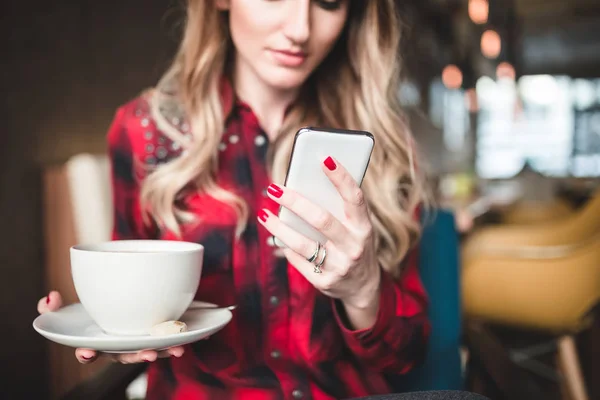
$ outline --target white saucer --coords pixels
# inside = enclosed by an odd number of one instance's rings
[[[91,318],[79,302],[62,308],[55,312],[51,312],[40,315],[33,322],[34,329],[43,336],[52,341],[69,347],[90,349],[110,353],[117,353],[136,352],[142,350],[160,350],[170,347],[192,343],[211,335],[223,328],[232,319],[232,312],[226,309],[191,309],[186,311],[180,320],[186,323],[188,328],[187,332],[164,336],[152,336],[148,335],[132,336],[120,336],[105,334]],[[204,305],[215,306],[210,303],[195,301],[191,305],[200,306]]]

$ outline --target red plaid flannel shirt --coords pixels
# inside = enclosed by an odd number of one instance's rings
[[[396,281],[384,272],[381,287],[380,310],[373,328],[357,331],[350,329],[344,322],[343,311],[337,302],[321,294],[283,258],[278,256],[270,234],[252,218],[261,207],[276,211],[276,205],[266,197],[265,190],[270,182],[265,162],[268,139],[250,108],[240,101],[231,101],[218,156],[219,166],[216,179],[218,184],[239,194],[249,204],[251,216],[246,230],[239,239],[235,239],[236,215],[232,208],[204,194],[190,193],[181,200],[186,208],[202,218],[202,223],[182,227],[182,240],[204,244],[205,248],[204,270],[196,299],[220,304],[239,304],[232,320],[225,328],[210,338],[187,346],[182,358],[161,359],[149,365],[148,400],[183,399],[311,399],[320,400],[345,398],[390,392],[389,377],[409,371],[424,353],[429,330],[426,314],[426,296],[418,274],[415,254],[408,255],[402,277]],[[163,135],[149,114],[147,101],[140,97],[119,108],[108,134],[108,144],[112,170],[112,185],[114,201],[114,239],[158,239],[179,240],[170,232],[161,232],[144,224],[139,203],[139,166],[164,163],[180,155],[182,148]],[[186,122],[175,118],[172,122],[184,132],[189,130]]]

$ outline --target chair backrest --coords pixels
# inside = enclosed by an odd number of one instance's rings
[[[581,208],[574,218],[571,219],[565,230],[569,230],[573,231],[573,234],[577,236],[579,240],[584,240],[588,237],[598,233],[600,225],[600,189],[597,189],[588,200]]]
[[[432,327],[427,354],[424,362],[406,375],[393,378],[394,389],[398,392],[408,392],[432,390],[463,390],[462,365],[460,355],[461,329],[462,323],[460,293],[460,281],[459,238],[453,214],[443,209],[438,209],[424,220],[424,229],[419,248],[419,266],[421,278],[429,297],[429,317]]]
[[[75,231],[78,244],[98,242],[110,240],[112,227],[112,195],[110,181],[110,164],[106,155],[79,154],[70,159],[66,166],[69,189],[74,218]]]
[[[65,163],[47,165],[43,167],[42,178],[43,197],[42,206],[44,245],[44,284],[47,290],[58,290],[62,295],[64,304],[71,304],[79,301],[73,282],[70,265],[70,247],[77,244],[110,240],[112,223],[112,209],[109,161],[106,155],[77,154]],[[48,353],[50,392],[50,398],[63,398],[69,391],[89,377],[95,376],[108,366],[111,361],[101,359],[91,365],[81,365],[73,356],[73,350],[67,347],[48,343],[50,347]]]

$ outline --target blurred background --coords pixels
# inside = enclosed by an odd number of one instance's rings
[[[597,306],[600,295],[600,75],[600,0],[401,0],[405,28],[402,52],[405,65],[404,80],[398,91],[421,149],[439,206],[453,215],[456,234],[456,271],[458,282],[461,372],[465,387],[496,399],[600,399],[600,339]],[[1,163],[0,194],[0,313],[3,319],[0,331],[0,399],[100,398],[134,398],[122,391],[141,371],[110,366],[79,367],[69,351],[50,344],[31,328],[38,300],[50,289],[60,289],[70,301],[76,301],[69,281],[68,246],[108,221],[99,218],[106,209],[95,212],[77,207],[82,198],[72,187],[77,178],[93,182],[105,150],[105,135],[116,108],[156,82],[176,49],[183,14],[180,2],[159,0],[109,2],[84,0],[28,1],[6,0],[0,4],[1,59],[0,63]],[[91,227],[82,227],[81,212],[100,222]]]

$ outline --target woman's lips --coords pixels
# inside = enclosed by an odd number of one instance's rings
[[[270,51],[277,63],[283,66],[288,67],[297,67],[303,64],[307,57],[306,53],[302,52],[296,52],[284,50],[279,50],[271,49]]]

